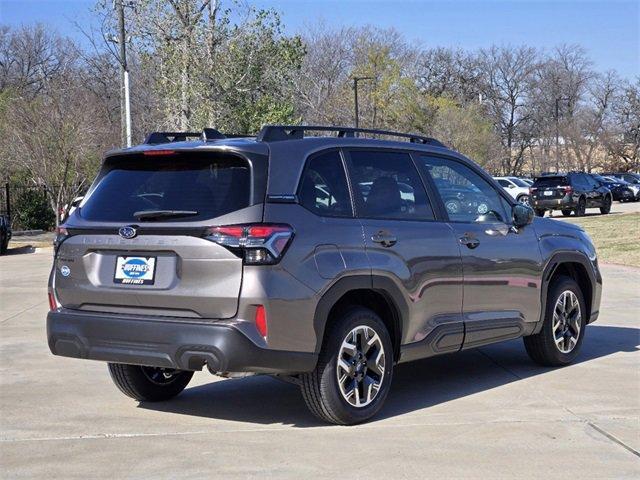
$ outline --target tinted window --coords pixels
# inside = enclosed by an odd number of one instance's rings
[[[352,215],[352,211],[346,178],[341,159],[338,151],[331,151],[313,157],[308,163],[302,178],[299,190],[300,203],[306,208],[319,215],[344,217]]]
[[[357,203],[359,216],[368,218],[430,220],[434,218],[433,212],[420,177],[409,155],[404,153],[376,151],[352,150],[350,154],[351,178]]]
[[[191,154],[186,153],[166,156],[147,156],[140,155],[121,157],[109,160],[104,165],[104,175],[85,201],[80,210],[80,215],[88,220],[123,222],[139,221],[134,213],[158,210],[177,210],[198,212],[194,215],[171,218],[154,218],[154,220],[183,221],[194,221],[214,218],[248,206],[250,199],[250,169],[246,162],[238,157],[206,154]]]
[[[638,176],[631,174],[626,174],[622,175],[622,177],[624,180],[630,183],[636,184],[640,183],[640,176]]]
[[[599,188],[600,185],[596,178],[592,175],[585,175],[586,178],[590,187],[595,189]]]
[[[493,187],[484,179],[470,168],[459,162],[438,157],[420,156],[420,167],[425,169],[432,178],[441,197],[450,220],[468,222],[497,221],[507,222],[506,207],[507,203]]]
[[[503,187],[507,188],[511,185],[509,181],[502,179],[497,179],[498,183]]]
[[[529,186],[526,182],[519,178],[515,177],[511,177],[508,179],[519,187],[527,187]]]
[[[535,187],[550,187],[565,186],[569,184],[568,179],[563,176],[543,176],[545,177],[540,177],[536,179],[533,185]]]
[[[573,186],[580,189],[589,189],[590,187],[589,182],[584,174],[571,174],[570,177]]]

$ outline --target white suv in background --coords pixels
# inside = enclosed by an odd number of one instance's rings
[[[526,182],[519,178],[515,177],[493,177],[505,190],[511,196],[519,202],[528,205],[529,203],[529,186]]]

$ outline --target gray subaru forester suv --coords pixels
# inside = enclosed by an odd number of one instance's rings
[[[324,421],[340,424],[365,422],[380,410],[389,391],[395,364],[521,337],[532,360],[547,366],[563,366],[576,358],[588,325],[598,317],[602,281],[593,244],[580,227],[551,219],[535,218],[530,207],[515,202],[486,172],[473,162],[431,138],[391,132],[337,127],[265,126],[255,138],[226,137],[212,128],[200,133],[154,132],[143,145],[108,153],[97,178],[78,208],[59,229],[49,287],[48,344],[55,355],[106,361],[113,381],[123,393],[139,401],[164,401],[181,393],[197,369],[224,376],[270,374],[299,385],[310,411]]]

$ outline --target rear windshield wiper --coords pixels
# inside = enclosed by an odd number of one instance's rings
[[[163,218],[173,218],[193,216],[198,215],[199,211],[187,210],[145,210],[134,212],[133,216],[140,220],[147,220]]]

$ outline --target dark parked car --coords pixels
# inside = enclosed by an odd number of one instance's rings
[[[578,216],[583,216],[587,208],[599,208],[602,214],[609,214],[613,198],[609,189],[601,185],[588,174],[581,172],[571,172],[566,174],[545,175],[537,178],[530,190],[530,203],[538,216],[543,216],[547,210],[561,210],[564,216],[568,216],[573,212]]]
[[[140,401],[166,401],[182,392],[195,371],[204,369],[224,377],[266,373],[298,385],[310,411],[325,422],[352,424],[366,421],[379,411],[389,393],[396,364],[521,337],[532,360],[546,366],[566,366],[577,357],[588,325],[598,318],[602,284],[595,247],[580,226],[535,217],[530,207],[518,203],[477,164],[434,140],[416,135],[338,127],[265,126],[256,138],[229,138],[209,128],[195,141],[171,141],[187,134],[155,133],[143,145],[108,153],[86,197],[60,228],[49,285],[48,345],[55,355],[105,361],[115,385],[126,395]],[[459,199],[462,209],[446,208],[449,198]],[[398,141],[365,138],[356,135],[373,134]],[[416,382],[427,381],[415,370]]]
[[[634,200],[639,202],[640,198],[640,174],[631,172],[627,172],[625,173],[608,173],[602,174],[602,176],[611,178],[623,181],[629,184],[629,188],[631,188],[634,192]]]
[[[619,178],[633,184],[640,184],[640,174],[632,172],[620,172],[616,173],[606,173],[602,175],[612,177]]]
[[[12,235],[10,220],[7,215],[0,214],[0,254],[5,254],[8,248],[8,245]]]
[[[636,200],[636,191],[640,191],[640,187],[633,188],[631,184],[623,180],[610,177],[606,177],[596,174],[590,175],[601,185],[607,188],[611,191],[612,197],[614,201],[624,202]]]

